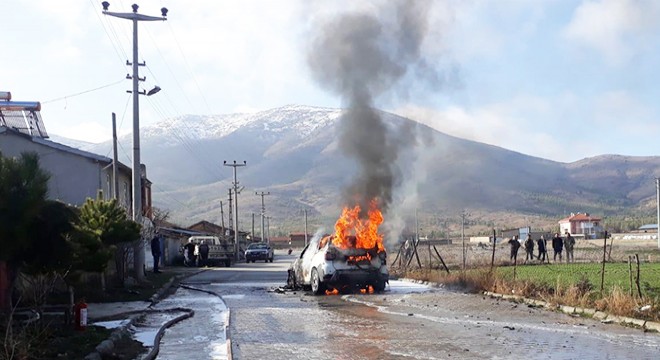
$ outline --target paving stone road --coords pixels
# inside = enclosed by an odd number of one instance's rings
[[[313,297],[299,292],[283,294],[269,293],[254,287],[220,287],[232,314],[231,334],[235,359],[445,359],[449,358],[470,359],[631,359],[657,359],[660,352],[660,335],[565,315],[474,295],[469,295],[442,290],[431,293],[364,295]]]
[[[286,266],[291,259],[281,258],[273,264],[240,264],[236,269],[215,269],[196,276],[190,282],[198,282],[197,286],[220,294],[231,312],[230,334],[234,359],[482,359],[657,359],[660,352],[660,335],[639,330],[558,313],[480,296],[439,289],[421,293],[419,287],[406,288],[401,282],[392,282],[390,292],[371,295],[313,296],[301,291],[281,293],[268,291],[284,283]],[[180,325],[213,332],[217,325],[209,325],[208,318],[194,316]]]

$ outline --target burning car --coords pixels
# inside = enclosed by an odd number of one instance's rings
[[[288,272],[287,285],[293,288],[299,287],[310,288],[315,295],[349,291],[356,289],[379,292],[383,291],[389,279],[389,275],[386,260],[386,252],[382,242],[382,235],[378,234],[377,229],[382,220],[382,216],[379,210],[373,204],[367,219],[359,219],[360,210],[359,205],[352,209],[345,208],[340,219],[335,224],[335,234],[326,236],[307,245],[298,259],[293,262]]]

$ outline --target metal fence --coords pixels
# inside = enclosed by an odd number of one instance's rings
[[[551,239],[547,239],[546,256],[540,253],[535,238],[533,251],[529,257],[523,243],[519,248],[516,256],[512,256],[510,238],[498,237],[495,247],[491,236],[489,242],[470,242],[467,238],[464,244],[460,238],[442,243],[422,240],[416,242],[410,241],[399,244],[398,248],[390,250],[390,265],[395,271],[424,270],[452,273],[477,269],[487,269],[496,271],[512,280],[527,280],[544,283],[552,287],[561,282],[565,284],[588,281],[593,290],[602,292],[613,287],[617,287],[633,296],[643,296],[660,297],[660,252],[657,240],[654,235],[644,234],[614,234],[605,239],[589,239],[577,238],[572,252],[563,247],[561,252],[555,252],[551,243]]]

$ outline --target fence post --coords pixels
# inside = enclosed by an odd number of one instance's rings
[[[629,296],[633,297],[633,284],[632,265],[632,260],[630,255],[628,256],[629,274]]]
[[[635,254],[635,257],[637,269],[636,284],[639,298],[641,299],[642,298],[642,294],[640,284],[640,265],[639,258],[638,254]]]
[[[605,266],[607,247],[607,240],[608,234],[606,230],[604,234],[603,256],[602,262],[601,279],[601,285],[600,290],[601,296],[603,295],[604,285],[605,270]]]
[[[494,271],[493,270],[495,257],[496,243],[496,231],[497,230],[493,229],[493,244],[492,255],[490,272]]]

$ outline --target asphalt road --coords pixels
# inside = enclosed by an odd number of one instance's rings
[[[272,290],[285,284],[287,267],[294,257],[276,253],[275,263],[239,264],[230,268],[213,268],[188,279],[189,284],[220,294],[231,313],[228,333],[232,342],[232,354],[235,359],[503,359],[657,359],[660,352],[660,335],[568,315],[473,295],[393,281],[383,294],[366,295],[316,296],[300,291],[280,293]],[[219,323],[212,320],[213,309],[185,321],[163,339],[164,345],[187,342],[184,338],[205,338],[200,334],[212,334],[218,331]],[[217,345],[177,351],[170,348],[167,359],[189,359],[192,350],[196,359],[222,359],[222,352],[213,352]],[[204,306],[206,300],[197,300],[197,306]],[[190,294],[174,294],[184,299]]]

